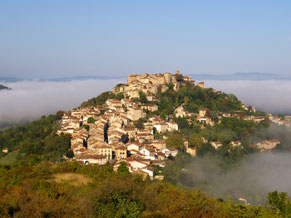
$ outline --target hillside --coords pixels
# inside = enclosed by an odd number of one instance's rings
[[[188,204],[199,199],[212,204],[218,211],[204,211],[202,215],[234,216],[245,212],[251,214],[274,213],[265,207],[241,206],[248,203],[261,205],[265,203],[268,192],[260,190],[247,193],[244,188],[236,190],[235,192],[222,190],[214,183],[205,179],[214,171],[224,173],[235,170],[243,159],[249,155],[280,151],[290,152],[291,138],[287,127],[291,125],[289,116],[275,116],[258,111],[252,106],[246,107],[236,96],[205,87],[205,82],[197,82],[188,76],[183,76],[178,70],[176,73],[129,75],[127,84],[117,84],[112,91],[106,92],[83,103],[77,108],[70,111],[57,113],[25,125],[5,130],[0,135],[1,157],[8,159],[8,155],[14,152],[14,156],[8,160],[16,160],[16,165],[3,167],[1,175],[7,182],[12,199],[19,203],[22,198],[17,197],[17,189],[26,194],[25,183],[19,178],[14,182],[4,176],[8,173],[13,174],[19,170],[25,170],[17,163],[28,163],[26,170],[35,176],[31,179],[35,182],[40,175],[33,172],[40,172],[44,179],[47,188],[42,190],[40,184],[33,184],[30,189],[39,190],[33,193],[44,195],[39,201],[48,202],[45,190],[53,191],[55,186],[60,186],[52,181],[53,173],[65,172],[86,174],[100,190],[93,194],[88,202],[91,211],[95,216],[113,212],[126,214],[135,212],[139,215],[149,216],[156,215],[169,215],[165,209],[168,205],[168,195],[178,195]],[[184,214],[178,205],[173,205],[173,211],[176,210],[178,216],[200,213],[202,208],[190,210]],[[151,198],[151,186],[156,194],[161,186],[166,190],[160,194],[164,200],[160,202]],[[109,188],[114,191],[104,199],[100,197],[104,194],[108,180],[117,179]],[[138,180],[134,174],[142,175],[146,180],[129,190],[125,188]],[[205,178],[200,178],[198,170],[192,170],[192,164],[206,167],[203,172]],[[199,191],[190,192],[192,188],[199,188],[220,199],[219,201],[208,197]],[[64,168],[58,163],[55,170],[46,164],[53,162],[65,162]],[[125,178],[127,182],[116,190],[113,184]],[[215,166],[209,169],[210,163],[203,163],[210,155]],[[162,209],[156,212],[153,205],[147,205],[147,201],[152,201]],[[70,202],[80,209],[80,205],[70,196]],[[274,126],[281,131],[266,131]],[[141,187],[147,187],[150,191],[140,192]],[[125,210],[119,211],[125,204],[131,206]],[[14,212],[17,214],[17,207],[26,208],[26,204],[17,206]],[[83,193],[88,187],[82,187],[78,193]],[[68,194],[69,183],[63,192]],[[222,203],[226,198],[235,201]],[[101,183],[97,175],[106,180]],[[54,199],[53,206],[58,207],[54,204],[59,200]],[[241,200],[240,196],[244,196],[247,200]],[[103,212],[95,208],[105,208]],[[239,206],[235,202],[240,204],[240,209],[233,210]],[[179,188],[188,189],[184,192]],[[24,181],[30,181],[24,176]],[[82,178],[78,174],[75,178]],[[127,191],[121,192],[124,187]]]
[[[237,73],[225,75],[211,75],[207,74],[195,75],[191,75],[193,76],[197,79],[202,80],[216,80],[214,81],[221,80],[227,80],[231,81],[236,80],[255,81],[272,80],[291,80],[291,79],[290,75],[281,75],[269,73],[265,73],[249,72],[245,72],[243,73]]]

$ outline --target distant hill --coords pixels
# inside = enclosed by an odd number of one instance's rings
[[[291,76],[287,75],[279,75],[271,73],[245,72],[247,73],[239,72],[238,73],[228,74],[224,74],[220,75],[216,74],[192,74],[191,76],[197,80],[197,81],[214,80],[251,80],[255,81],[264,80],[291,80]],[[73,77],[67,77],[55,78],[43,79],[41,80],[49,81],[64,82],[69,81],[88,80],[93,79],[93,80],[97,79],[100,80],[121,79],[125,79],[128,77],[124,76],[75,76]]]
[[[192,76],[197,80],[253,80],[257,81],[262,80],[291,80],[291,76],[287,75],[280,75],[269,73],[260,73],[254,72],[244,73],[238,72],[240,73],[228,74],[217,75],[205,74],[193,74]]]
[[[0,82],[4,82],[5,83],[9,82],[11,83],[25,81],[35,81],[35,80],[43,82],[66,82],[75,81],[94,80],[112,80],[125,79],[128,77],[124,76],[74,76],[70,77],[64,77],[46,78],[32,78],[34,77],[28,78],[30,77],[25,78],[7,77],[0,77]]]
[[[0,76],[0,81],[3,82],[16,82],[24,80],[19,78],[13,77],[6,77]]]
[[[45,81],[62,82],[75,81],[92,80],[108,80],[121,79],[125,79],[128,77],[124,76],[75,76],[73,77],[67,77],[53,78],[45,79],[41,79],[41,81]]]
[[[8,87],[1,84],[0,85],[0,90],[10,90],[12,89]]]
[[[189,75],[196,79],[196,81],[215,80],[250,80],[254,81],[269,80],[291,80],[291,75],[280,75],[273,73],[246,72],[237,72],[239,73],[227,74],[193,74]],[[126,80],[127,76],[123,75],[111,76],[102,76],[95,75],[87,76],[83,76],[79,75],[81,76],[76,76],[45,78],[28,78],[6,77],[1,77],[0,75],[0,82],[4,82],[5,83],[10,82],[31,81],[35,80],[39,81],[58,82],[82,81],[87,80]]]

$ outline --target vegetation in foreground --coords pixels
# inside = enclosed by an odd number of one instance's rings
[[[233,217],[274,217],[277,215],[286,215],[290,210],[290,201],[286,193],[270,193],[267,202],[269,207],[243,205],[228,201],[217,200],[196,189],[186,190],[180,189],[168,182],[164,181],[152,181],[137,174],[129,174],[125,169],[119,169],[115,173],[110,165],[99,166],[91,165],[81,165],[77,163],[58,163],[54,164],[47,162],[41,162],[38,157],[33,155],[27,159],[19,162],[14,165],[0,167],[0,217],[7,217],[115,217]]]

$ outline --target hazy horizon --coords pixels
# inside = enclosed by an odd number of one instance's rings
[[[262,72],[239,72],[224,74],[198,74],[200,73],[193,74],[185,72],[179,72],[186,76],[191,76],[195,80],[199,81],[204,80],[250,80],[250,81],[254,80],[258,81],[262,80],[291,80],[291,74],[278,74]],[[79,80],[100,79],[104,80],[119,79],[127,79],[129,74],[144,74],[142,73],[155,74],[152,72],[132,72],[122,75],[108,75],[104,74],[98,75],[99,74],[86,75],[82,75],[54,76],[56,77],[50,76],[45,76],[41,77],[37,76],[29,77],[24,75],[19,77],[13,76],[0,76],[0,83],[5,83],[30,80],[53,81],[69,81],[74,80],[78,81]],[[162,74],[166,72],[175,73],[175,71],[164,71],[162,72],[156,72],[156,74]]]

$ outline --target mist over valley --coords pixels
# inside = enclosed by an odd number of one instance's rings
[[[75,77],[73,78],[66,78],[46,80],[23,80],[15,82],[1,82],[7,86],[13,89],[0,91],[0,100],[1,104],[0,111],[0,125],[4,123],[18,123],[25,122],[37,119],[43,115],[53,114],[59,110],[70,110],[78,106],[84,101],[96,96],[105,91],[111,91],[115,84],[126,81],[126,78],[120,79],[115,78],[91,79]],[[254,106],[259,110],[275,114],[291,114],[291,102],[289,96],[291,92],[291,80],[265,80],[261,81],[249,80],[206,80],[206,87],[211,88],[228,93],[234,93],[244,104]]]

